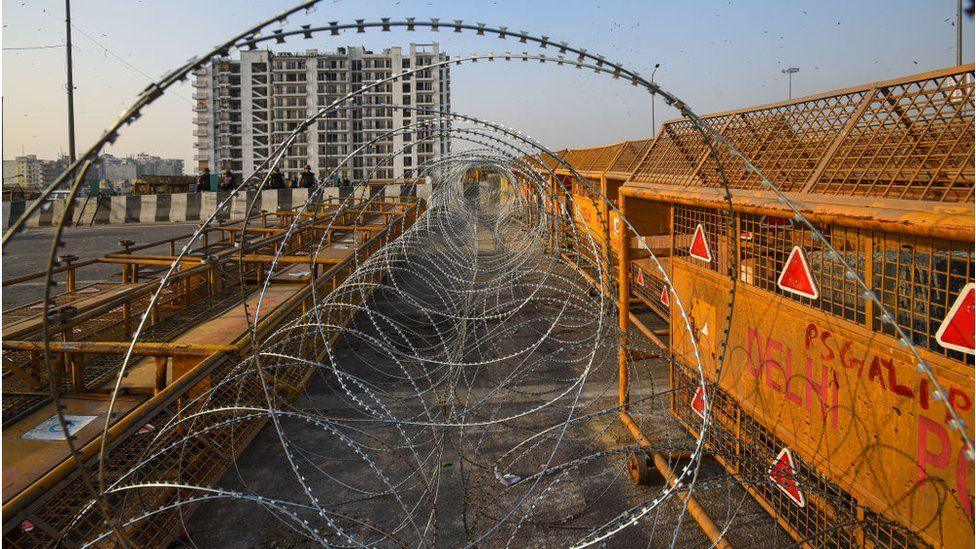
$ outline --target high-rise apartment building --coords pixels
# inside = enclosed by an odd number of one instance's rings
[[[214,173],[229,167],[237,176],[249,177],[304,119],[350,92],[376,80],[449,59],[436,44],[411,44],[407,53],[397,46],[377,53],[356,46],[325,53],[311,49],[303,54],[265,51],[242,51],[239,59],[218,59],[194,73],[196,159],[199,169],[209,167]],[[349,104],[362,108],[341,109],[315,122],[297,138],[280,165],[289,177],[309,165],[320,178],[328,175],[346,156],[377,137],[383,138],[345,164],[339,174],[354,181],[395,179],[415,176],[422,165],[449,151],[450,142],[446,132],[433,131],[434,114],[394,108],[385,105],[415,106],[443,111],[450,111],[450,67],[432,67],[366,92]],[[386,132],[413,123],[421,126],[417,131],[384,136]]]

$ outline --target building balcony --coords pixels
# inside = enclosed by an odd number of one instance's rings
[[[195,100],[205,100],[209,98],[208,94],[204,92],[196,92],[192,94],[192,98]]]
[[[210,120],[211,119],[207,116],[202,116],[198,117],[194,117],[192,121],[194,125],[204,125],[209,124]]]
[[[201,130],[194,130],[192,133],[193,136],[198,137],[206,137],[209,135],[209,131],[207,129],[203,129]]]
[[[208,88],[210,84],[209,85],[209,81],[205,78],[198,78],[193,81],[193,87],[198,88]]]
[[[193,156],[194,161],[208,161],[209,159],[209,155],[204,153],[198,153]]]

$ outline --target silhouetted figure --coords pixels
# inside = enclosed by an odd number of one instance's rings
[[[228,168],[223,171],[222,178],[222,182],[220,186],[220,190],[226,192],[233,191],[236,187],[236,183],[235,176],[231,170]]]
[[[202,172],[198,175],[197,180],[197,192],[202,192],[210,190],[210,185],[211,173],[209,168],[204,168]]]
[[[301,174],[300,179],[300,186],[303,188],[310,189],[314,188],[315,184],[315,178],[310,166],[306,164]]]
[[[280,168],[276,166],[273,170],[271,175],[269,179],[269,189],[281,189],[285,188],[285,182],[284,177],[280,170]]]

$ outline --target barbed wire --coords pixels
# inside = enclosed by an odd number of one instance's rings
[[[676,547],[688,533],[685,504],[696,494],[721,494],[735,502],[720,526],[723,537],[736,527],[748,494],[740,485],[768,489],[774,484],[758,461],[736,474],[703,468],[707,442],[723,434],[712,412],[728,349],[728,327],[719,339],[717,380],[707,380],[693,323],[666,270],[625,214],[564,159],[520,131],[462,113],[396,105],[350,105],[351,99],[421,70],[482,60],[531,60],[625,79],[663,97],[691,121],[714,158],[725,195],[727,220],[736,214],[717,150],[725,149],[756,173],[838,259],[840,255],[802,213],[802,208],[776,189],[730,142],[673,95],[622,66],[563,43],[483,25],[389,20],[275,30],[269,37],[257,32],[316,2],[308,2],[247,31],[153,85],[82,158],[45,191],[42,200],[74,174],[71,196],[76,194],[90,158],[171,85],[196,68],[235,49],[317,33],[389,28],[470,31],[558,48],[561,56],[475,54],[434,63],[366,84],[305,118],[199,227],[166,270],[148,304],[152,308],[207,229],[214,227],[236,195],[267,188],[270,176],[306,128],[333,112],[366,108],[404,109],[431,117],[377,134],[339,160],[283,227],[282,242],[290,242],[324,198],[325,182],[384,139],[423,128],[431,134],[382,156],[322,221],[323,236],[305,245],[313,262],[333,244],[327,236],[351,216],[358,224],[372,221],[367,209],[384,201],[366,182],[417,143],[449,139],[473,144],[473,150],[447,154],[417,168],[426,196],[411,206],[414,218],[370,254],[353,238],[349,277],[330,289],[311,284],[311,307],[268,332],[262,319],[286,246],[277,247],[258,286],[245,279],[245,245],[249,225],[257,220],[256,199],[249,203],[239,233],[236,288],[250,332],[250,347],[198,394],[184,399],[169,419],[155,427],[137,459],[121,470],[114,467],[105,424],[97,471],[81,459],[59,406],[58,417],[92,498],[73,518],[66,535],[100,515],[99,527],[83,531],[85,546],[111,541],[136,546],[128,535],[161,515],[228,500],[265,509],[289,531],[316,544],[349,546],[402,545],[522,546],[540,538],[581,547],[632,534],[639,524],[649,545],[659,527],[671,531],[664,543]],[[617,402],[617,353],[669,355],[617,326],[620,289],[613,284],[614,260],[606,245],[573,218],[573,188],[621,219],[623,237],[632,239],[655,265],[671,298],[674,326],[690,333],[692,383],[703,390],[706,404],[694,438],[667,412],[674,388],[632,366],[631,401]],[[249,426],[267,422],[270,428],[262,444],[274,444],[284,462],[274,483],[246,476],[237,458]],[[194,452],[221,439],[244,489],[215,488],[191,477]],[[628,488],[627,457],[662,452],[676,474],[650,496]],[[106,417],[111,417],[149,318],[141,317],[118,371]],[[637,419],[651,447],[606,438],[621,428],[621,411]],[[45,308],[50,307],[50,280],[65,218],[62,214],[49,259]],[[946,401],[928,366],[897,326],[900,336]],[[298,401],[288,400],[280,389],[300,379]],[[950,422],[972,448],[958,416],[947,406]],[[827,488],[804,486],[819,498],[840,499]],[[4,244],[15,236],[38,202],[4,236]],[[894,523],[873,518],[849,523],[852,528],[874,521],[895,528]],[[543,158],[571,175],[568,182],[556,174]],[[839,258],[849,276],[867,288],[848,263]],[[447,475],[456,459],[460,481]],[[731,326],[736,285],[725,323]],[[460,517],[461,526],[448,524],[444,516]],[[61,390],[52,383],[52,398],[58,404]],[[598,207],[598,225],[610,227]],[[49,347],[44,358],[53,375]],[[469,179],[475,169],[486,177]]]

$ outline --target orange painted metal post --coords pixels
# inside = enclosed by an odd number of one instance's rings
[[[558,191],[557,176],[553,175],[549,175],[552,189],[551,208],[552,218],[555,218],[558,214],[559,208]],[[554,253],[558,254],[558,250],[555,250],[557,243],[561,239],[558,233],[561,229],[557,222],[553,232],[549,247],[554,250]]]
[[[601,212],[602,218],[602,226],[603,238],[601,244],[604,258],[606,258],[606,262],[609,266],[606,283],[609,288],[612,277],[612,257],[610,239],[610,226],[609,213],[610,209],[607,202],[608,190],[607,178],[604,174],[600,178],[600,191],[602,200],[597,211]]]
[[[70,293],[75,291],[76,287],[76,267],[70,267],[66,273],[66,292]]]
[[[630,293],[628,272],[629,250],[629,235],[621,222],[618,255],[619,259],[618,274],[618,306],[620,337],[620,342],[618,352],[618,389],[619,404],[622,411],[627,411],[629,404],[629,386],[628,371],[627,348],[629,341],[628,333],[630,325]],[[621,195],[619,211],[622,220],[626,217],[626,199]]]
[[[66,353],[64,356],[70,364],[71,375],[72,379],[72,392],[79,394],[85,392],[85,365],[86,355],[83,353]]]
[[[164,356],[157,356],[155,359],[155,372],[154,395],[157,395],[166,388],[167,382],[167,377],[168,357]]]

